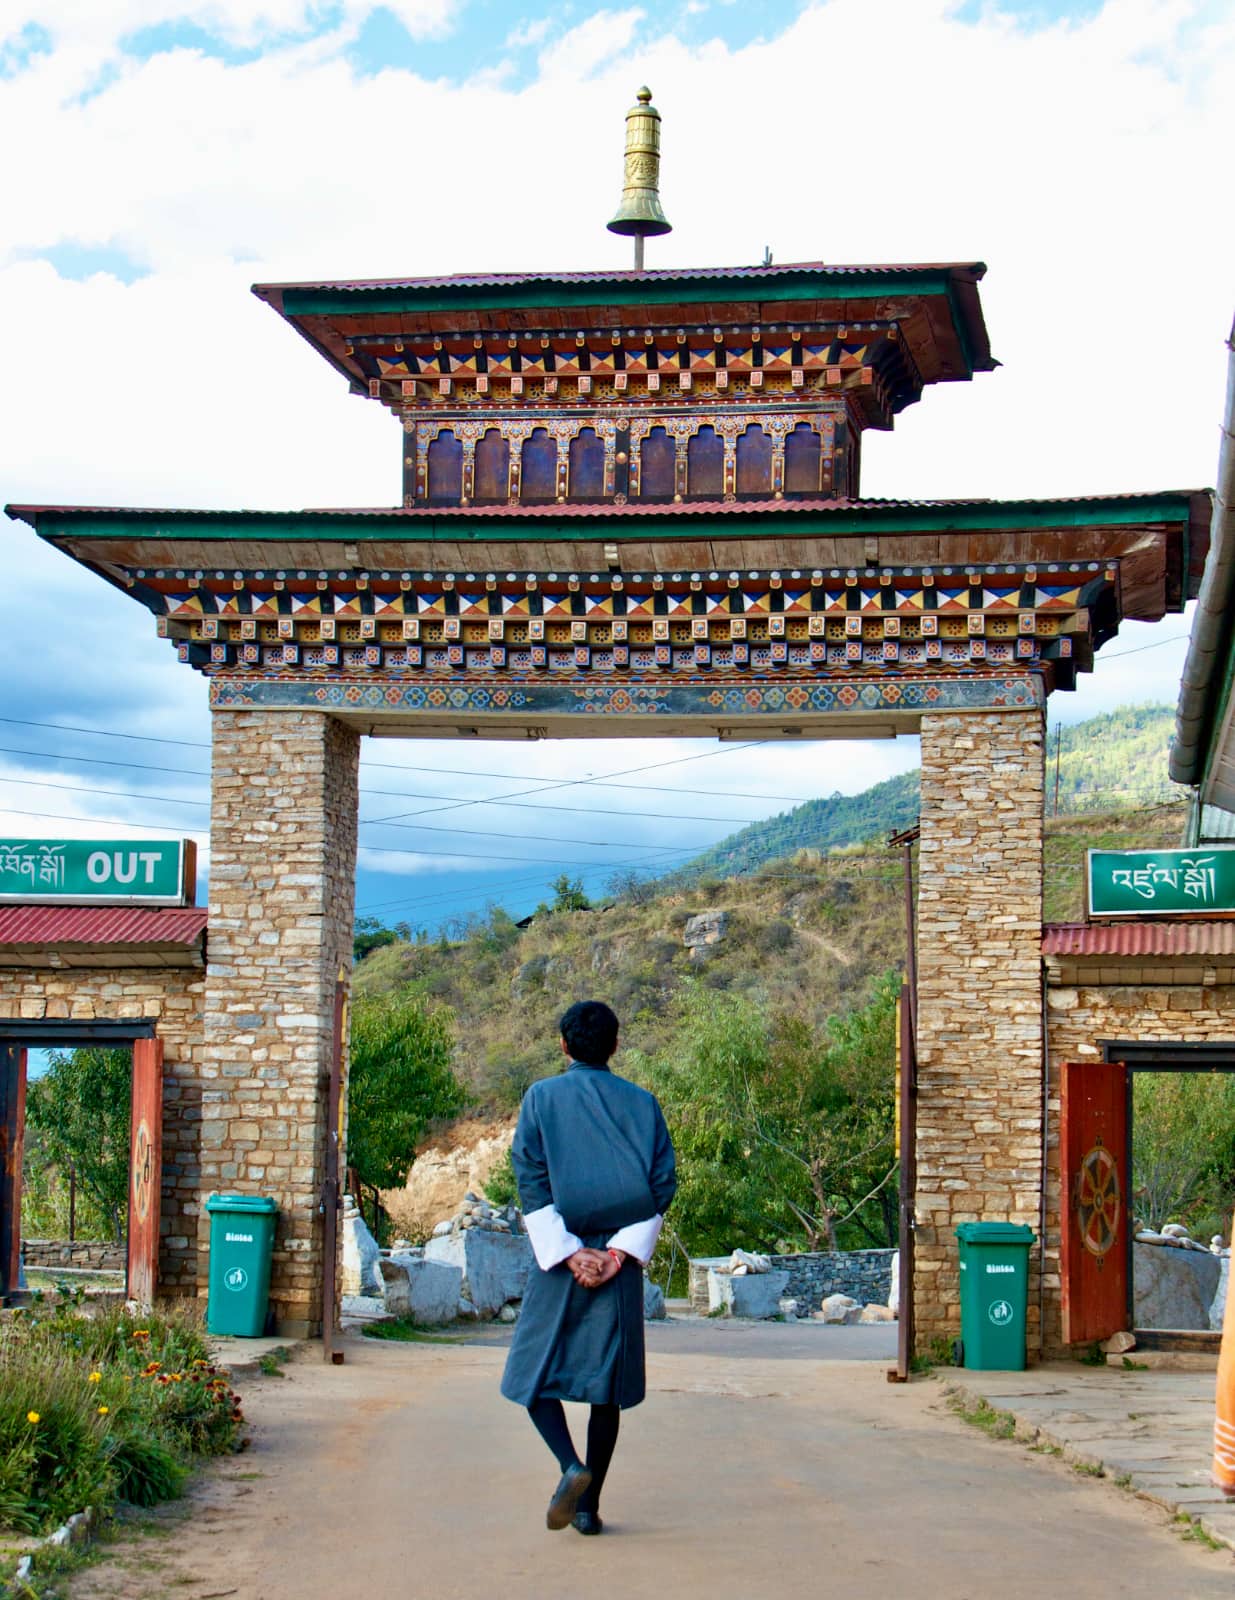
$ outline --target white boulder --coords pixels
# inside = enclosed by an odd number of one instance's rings
[[[342,1258],[341,1291],[344,1295],[382,1296],[383,1282],[379,1264],[380,1250],[362,1215],[349,1196],[345,1196],[342,1231]]]

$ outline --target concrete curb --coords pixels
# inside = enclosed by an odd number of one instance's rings
[[[1184,1473],[1177,1467],[1166,1471],[1166,1461],[1149,1458],[1142,1464],[1112,1457],[1112,1451],[1089,1448],[1070,1440],[1065,1433],[1043,1426],[1017,1411],[1015,1399],[985,1392],[974,1383],[954,1378],[944,1380],[943,1394],[972,1406],[985,1404],[1014,1418],[1014,1440],[1026,1446],[1045,1446],[1057,1453],[1061,1460],[1091,1476],[1100,1477],[1175,1516],[1191,1518],[1205,1534],[1235,1554],[1235,1504],[1209,1485],[1207,1475],[1196,1473],[1198,1481],[1192,1484],[1179,1481]]]

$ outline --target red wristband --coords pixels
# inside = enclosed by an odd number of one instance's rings
[[[609,1247],[608,1252],[615,1260],[620,1268],[623,1266],[626,1258],[624,1254],[615,1248]]]

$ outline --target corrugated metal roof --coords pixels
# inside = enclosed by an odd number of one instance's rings
[[[139,907],[31,905],[1,905],[0,910],[0,947],[27,946],[164,946],[186,948],[199,943],[206,929],[208,913],[206,907]]]
[[[984,497],[939,499],[776,499],[612,504],[605,502],[581,502],[526,504],[307,508],[296,511],[73,505],[9,504],[4,509],[11,518],[29,521],[36,516],[111,515],[139,518],[214,519],[236,517],[257,521],[300,516],[393,518],[410,520],[448,517],[471,518],[660,517],[769,514],[786,515],[834,514],[896,510],[927,511],[1069,507],[1191,497],[1209,493],[1205,490],[1187,489],[1007,500]]]
[[[1199,921],[1127,920],[1116,923],[1087,923],[1045,925],[1041,952],[1045,956],[1100,957],[1130,958],[1137,957],[1235,956],[1235,920]]]
[[[575,272],[530,272],[459,274],[449,276],[368,280],[332,280],[253,285],[254,293],[262,297],[287,290],[327,290],[350,292],[381,290],[429,290],[459,288],[500,288],[520,285],[651,284],[660,282],[739,279],[760,282],[809,272],[823,276],[876,276],[905,273],[958,272],[981,278],[987,270],[984,263],[941,262],[937,263],[838,265],[812,261],[761,266],[656,269],[643,271],[623,270],[599,270]]]

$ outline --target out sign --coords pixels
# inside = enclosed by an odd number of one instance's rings
[[[91,883],[101,888],[110,886],[150,888],[156,883],[156,874],[162,858],[159,852],[154,850],[95,850],[86,859],[86,874]]]

